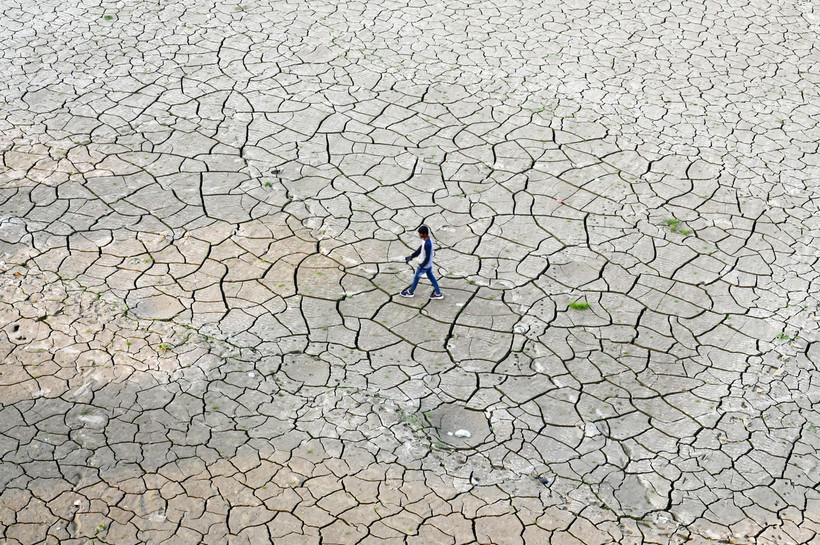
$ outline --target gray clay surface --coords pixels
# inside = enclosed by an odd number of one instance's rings
[[[0,544],[514,545],[738,543],[743,544],[819,544],[820,525],[820,355],[818,298],[820,139],[820,7],[800,0],[547,1],[108,1],[4,0],[0,13]],[[413,300],[397,296],[413,275],[402,259],[420,242],[413,230],[424,221],[437,243],[436,265],[445,300],[429,301],[426,279]]]

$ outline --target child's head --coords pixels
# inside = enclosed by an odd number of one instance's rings
[[[428,238],[429,234],[429,228],[425,225],[421,225],[418,229],[419,236],[422,238]]]

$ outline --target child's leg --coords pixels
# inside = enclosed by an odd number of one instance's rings
[[[436,293],[440,293],[440,289],[436,279],[433,272],[432,267],[430,267],[426,269],[426,274],[433,286],[435,294]]]
[[[424,270],[420,268],[417,268],[411,285],[408,290],[410,293],[414,293],[415,290],[422,274],[424,274]]]

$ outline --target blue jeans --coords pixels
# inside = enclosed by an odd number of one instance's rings
[[[431,282],[436,293],[440,293],[440,289],[432,270],[432,266],[425,269],[418,267],[415,273],[414,278],[410,287],[409,288],[409,293],[414,293],[418,283],[422,275],[426,274]]]

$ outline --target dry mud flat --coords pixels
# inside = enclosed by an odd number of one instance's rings
[[[774,2],[268,2],[45,2],[4,3],[0,17],[0,269],[0,543],[368,545],[524,545],[680,543],[820,544],[818,277],[819,15],[812,3]],[[433,229],[444,301],[398,297],[413,273],[401,260],[418,242],[413,229],[424,221]]]

